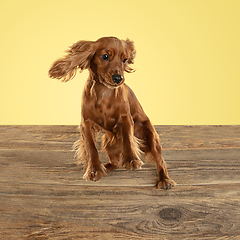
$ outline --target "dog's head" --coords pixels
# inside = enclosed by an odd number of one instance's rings
[[[71,80],[75,75],[78,69],[83,70],[88,69],[93,76],[95,80],[100,82],[106,86],[110,88],[115,88],[123,84],[125,79],[124,76],[124,71],[129,72],[135,71],[130,67],[130,64],[133,64],[136,52],[134,48],[133,42],[128,39],[124,40],[119,39],[114,37],[103,37],[94,42],[92,41],[80,41],[72,45],[68,51],[65,57],[54,62],[49,72],[49,77],[59,79],[65,82]]]

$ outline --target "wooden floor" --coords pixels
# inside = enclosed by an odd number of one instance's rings
[[[87,182],[82,179],[83,172],[80,166],[76,165],[71,147],[78,138],[77,126],[0,126],[0,239],[7,239],[227,239],[240,239],[240,126],[155,126],[160,136],[163,149],[163,155],[168,166],[170,176],[176,181],[177,186],[170,190],[160,190],[155,188],[157,178],[156,165],[146,164],[141,170],[133,171],[128,171],[121,169],[112,172],[97,182]],[[106,156],[102,152],[100,155],[103,162],[107,162]]]

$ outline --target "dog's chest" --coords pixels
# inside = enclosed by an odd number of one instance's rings
[[[110,130],[116,125],[119,120],[120,115],[123,102],[117,97],[115,95],[108,92],[101,92],[103,93],[99,93],[95,102],[94,111],[96,117],[100,126],[108,130]]]

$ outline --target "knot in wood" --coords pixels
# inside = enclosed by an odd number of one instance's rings
[[[176,220],[176,221],[180,220],[180,219],[182,215],[181,211],[177,210],[179,209],[169,208],[164,208],[166,209],[162,209],[159,213],[160,217],[165,220]]]

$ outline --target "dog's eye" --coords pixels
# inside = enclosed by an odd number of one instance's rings
[[[110,57],[106,54],[105,54],[100,57],[104,60],[108,60],[109,58]]]
[[[123,61],[124,65],[126,63],[127,59],[126,57]]]

